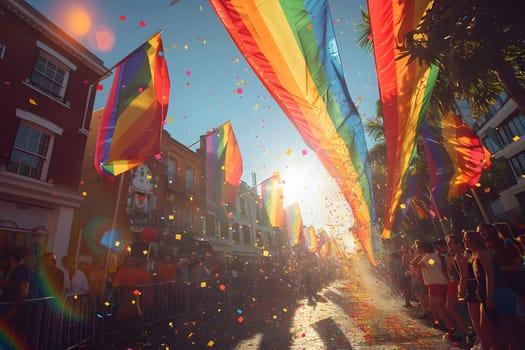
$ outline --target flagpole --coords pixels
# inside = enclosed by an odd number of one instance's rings
[[[110,232],[110,238],[106,255],[105,268],[104,277],[104,281],[108,280],[107,279],[109,265],[109,261],[111,249],[113,244],[114,234],[116,226],[116,222],[118,217],[118,212],[121,195],[124,179],[126,173],[125,172],[120,175],[120,179],[115,207],[111,231]],[[106,282],[103,287],[106,288]]]
[[[427,185],[427,189],[429,192],[430,198],[436,212],[436,214],[441,225],[443,235],[445,235],[447,231],[446,230],[440,213],[436,203],[431,189]]]
[[[470,191],[481,213],[484,220],[486,224],[490,223],[490,221],[488,216],[480,200],[478,195],[474,188],[470,187]]]
[[[110,72],[114,69],[115,69],[117,65],[124,61],[131,56],[136,52],[145,44],[150,40],[157,35],[162,33],[163,31],[164,30],[159,30],[140,45],[135,49],[123,58],[116,63],[110,68],[109,67],[108,72]]]
[[[229,122],[231,121],[229,120],[223,123],[219,126],[215,128],[214,129],[210,134],[216,133],[218,129],[219,129],[223,126]],[[199,137],[199,140],[195,141],[195,142],[188,146],[185,147],[190,148],[194,146],[200,142],[201,141]]]

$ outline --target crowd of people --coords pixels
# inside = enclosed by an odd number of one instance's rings
[[[443,329],[446,333],[446,339],[461,339],[468,348],[478,344],[484,350],[507,350],[522,349],[525,336],[525,241],[515,238],[509,225],[503,223],[491,224],[484,224],[477,225],[477,230],[471,230],[449,234],[442,238],[432,242],[416,239],[411,246],[405,241],[399,250],[390,253],[388,266],[391,279],[404,300],[404,306],[410,309],[415,301],[420,310],[420,318],[432,321],[434,326]]]

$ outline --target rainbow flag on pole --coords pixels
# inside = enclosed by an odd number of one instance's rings
[[[94,162],[95,167],[99,173],[114,176],[118,175],[144,163],[147,158],[160,153],[160,144],[164,120],[167,114],[170,89],[170,83],[160,32],[152,37],[145,43],[116,65],[116,69],[113,82],[106,106],[104,110],[96,142]]]
[[[301,245],[305,243],[304,230],[301,212],[300,207],[298,202],[294,202],[293,204],[289,206],[284,209],[285,223],[286,228],[290,244],[292,247],[296,245]]]
[[[491,166],[490,152],[484,147],[479,138],[469,127],[458,119],[454,113],[445,111],[436,106],[430,110],[422,124],[421,128],[432,187],[432,194],[438,208],[445,208],[449,200],[466,192],[469,188],[473,188],[478,183],[483,171]]]
[[[267,217],[268,224],[273,227],[283,227],[284,225],[283,191],[281,179],[279,172],[275,172],[272,176],[261,183],[261,188],[262,204]]]
[[[429,67],[416,60],[409,62],[409,57],[398,58],[399,54],[399,40],[403,40],[406,34],[416,29],[426,9],[432,5],[433,1],[429,0],[409,0],[405,1],[383,0],[368,0],[368,6],[373,40],[374,52],[383,116],[387,153],[387,193],[384,228],[382,238],[390,238],[397,212],[400,208],[403,184],[409,176],[409,164],[416,151],[416,137],[419,132],[420,124],[429,102],[438,72],[437,67]]]
[[[218,128],[204,136],[205,140],[205,153],[206,151],[205,166],[206,200],[208,211],[216,213],[218,219],[223,220],[227,219],[231,210],[230,206],[234,205],[243,170],[243,164],[240,150],[230,122],[229,121]]]
[[[212,6],[242,54],[287,116],[297,129],[305,142],[316,154],[328,172],[337,182],[341,191],[353,212],[355,231],[370,260],[375,264],[372,246],[372,225],[376,220],[373,198],[367,146],[360,116],[351,98],[345,81],[327,1],[231,0],[209,0]]]

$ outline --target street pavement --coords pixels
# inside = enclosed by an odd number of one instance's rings
[[[312,301],[298,296],[292,286],[271,289],[273,295],[264,295],[258,298],[249,296],[247,303],[218,308],[196,317],[194,321],[168,323],[145,331],[140,337],[135,336],[127,340],[123,338],[120,345],[124,349],[233,349],[244,350],[263,349],[267,350],[310,349],[461,349],[460,345],[444,342],[444,330],[433,328],[429,320],[418,319],[419,311],[416,307],[405,308],[401,296],[392,293],[387,281],[381,280],[370,272],[370,266],[366,261],[352,260],[346,268],[346,278],[331,283],[320,290]]]

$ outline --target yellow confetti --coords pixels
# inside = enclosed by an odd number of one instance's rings
[[[213,339],[212,341],[211,339],[207,344],[208,347],[213,347],[214,343]]]
[[[181,240],[182,239],[182,235],[180,234],[175,234],[175,239],[177,240]]]
[[[179,47],[175,44],[171,47],[175,49]]]
[[[168,119],[168,122],[172,123],[173,122],[173,118],[171,117],[166,118]]]
[[[204,281],[203,280],[200,284],[201,289],[202,288],[205,288],[207,285],[208,284]]]
[[[31,98],[29,99],[29,103],[36,106],[37,105],[38,105],[36,101],[37,100],[35,100]]]
[[[433,266],[435,264],[435,260],[431,258],[428,260],[428,264],[431,266]]]
[[[188,50],[189,49],[189,45],[185,44],[184,47],[185,50]]]
[[[207,44],[207,40],[203,40],[203,45],[206,45]]]
[[[82,194],[83,197],[87,197],[87,192],[83,191]]]

